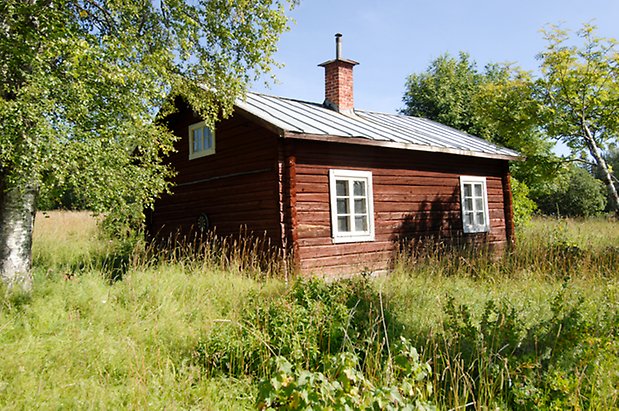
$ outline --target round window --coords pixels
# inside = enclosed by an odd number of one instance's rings
[[[203,213],[198,216],[197,222],[197,226],[198,230],[202,232],[206,231],[210,228],[209,224],[209,220],[208,217],[206,213]]]

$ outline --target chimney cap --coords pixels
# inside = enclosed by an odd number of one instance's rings
[[[341,58],[341,53],[342,55],[341,40],[342,34],[338,32],[335,34],[336,42],[336,58],[331,60],[326,61],[318,65],[319,66],[324,67],[333,63],[338,62],[349,64],[352,66],[358,65],[359,63],[353,60]]]

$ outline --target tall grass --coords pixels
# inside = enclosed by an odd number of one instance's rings
[[[0,309],[0,409],[33,409],[48,408],[107,409],[130,408],[134,409],[191,408],[214,409],[251,408],[255,389],[246,378],[208,378],[192,359],[200,337],[208,333],[218,319],[235,319],[240,306],[250,293],[260,292],[268,295],[282,286],[279,282],[265,279],[259,282],[246,275],[198,260],[163,258],[155,265],[145,262],[146,250],[139,244],[123,257],[128,264],[120,281],[110,282],[110,272],[116,270],[111,263],[128,251],[122,245],[108,240],[97,231],[96,219],[85,213],[53,212],[37,216],[34,243],[35,289],[31,296],[4,296]]]
[[[141,256],[136,263],[142,265],[163,261],[170,263],[188,264],[194,266],[198,265],[201,269],[214,268],[248,274],[257,278],[276,277],[287,279],[288,274],[289,258],[281,248],[271,243],[271,239],[265,235],[259,236],[249,232],[243,227],[238,235],[226,236],[221,236],[215,231],[210,231],[206,233],[194,232],[188,235],[184,234],[174,234],[162,239],[158,238],[142,250]]]
[[[568,220],[539,219],[519,231],[516,247],[498,260],[480,249],[468,249],[445,255],[443,244],[425,245],[421,252],[404,253],[395,273],[381,282],[389,295],[389,300],[401,321],[410,327],[408,332],[417,346],[426,348],[424,352],[435,368],[435,402],[447,408],[472,407],[479,410],[488,407],[531,409],[566,408],[618,409],[619,405],[619,375],[612,370],[619,369],[619,247],[619,223],[606,220]]]
[[[101,239],[97,225],[98,219],[87,211],[73,212],[51,211],[38,213],[35,219],[35,226],[33,236],[33,265],[52,271],[69,271],[85,267],[95,258],[106,254],[112,244]]]
[[[362,277],[328,284],[319,280],[282,281],[276,249],[245,240],[197,243],[164,254],[135,242],[129,247],[105,239],[98,233],[95,221],[85,213],[50,213],[48,218],[37,216],[34,247],[35,291],[31,296],[4,296],[0,306],[0,409],[104,408],[159,409],[252,409],[263,395],[257,382],[278,375],[298,381],[301,375],[337,381],[344,370],[373,395],[400,392],[410,383],[395,371],[397,343],[403,335],[420,350],[420,362],[432,366],[430,401],[442,409],[536,408],[615,409],[619,407],[619,278],[617,271],[618,223],[601,220],[574,221],[539,220],[519,231],[517,248],[499,260],[474,249],[446,255],[440,243],[422,253],[404,253],[392,275],[376,279]],[[278,372],[273,359],[283,357],[293,366]],[[325,389],[336,385],[298,385],[299,390]],[[110,271],[118,270],[118,259],[124,274],[110,282]],[[338,353],[354,355],[355,360],[333,361]],[[277,398],[291,399],[288,392],[277,392]],[[395,404],[389,395],[380,400]]]
[[[1,314],[0,359],[0,408],[28,409],[51,408],[109,409],[128,408],[138,409],[157,408],[229,408],[236,404],[238,389],[229,388],[238,385],[244,391],[248,383],[241,381],[204,379],[201,371],[191,364],[192,351],[198,337],[210,328],[215,318],[234,316],[234,309],[256,284],[250,280],[224,272],[190,273],[173,266],[162,266],[154,270],[134,270],[112,286],[101,272],[88,272],[69,280],[40,280],[30,301],[4,301]],[[229,397],[223,387],[234,393]]]

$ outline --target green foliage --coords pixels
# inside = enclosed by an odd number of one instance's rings
[[[255,409],[257,405],[345,409],[344,404],[362,404],[352,409],[415,409],[435,404],[438,409],[617,409],[619,405],[619,284],[616,268],[619,264],[619,223],[600,219],[578,220],[537,219],[517,230],[517,246],[501,259],[479,254],[440,254],[398,269],[389,276],[330,283],[315,279],[289,283],[231,268],[221,269],[218,254],[172,259],[167,256],[146,262],[132,254],[125,276],[111,283],[106,272],[94,264],[68,271],[81,258],[103,257],[118,245],[102,244],[94,220],[86,221],[87,213],[49,213],[50,218],[38,217],[35,233],[35,273],[39,286],[30,294],[0,294],[0,408],[107,409]]]
[[[545,127],[549,135],[560,139],[577,153],[591,150],[590,143],[585,136],[583,127],[587,125],[592,133],[594,141],[601,150],[607,148],[607,144],[615,141],[619,124],[614,108],[619,100],[619,61],[616,40],[596,37],[595,26],[585,24],[576,34],[579,45],[574,44],[574,39],[570,39],[570,32],[553,25],[543,31],[548,44],[546,50],[540,53],[542,75],[537,84],[539,95],[545,115]]]
[[[546,50],[539,54],[542,75],[536,82],[537,97],[541,110],[544,130],[548,135],[565,143],[577,157],[591,156],[602,172],[603,181],[609,187],[614,205],[619,203],[619,198],[613,186],[612,175],[601,153],[617,142],[619,131],[619,119],[616,113],[616,108],[619,103],[619,53],[616,49],[617,40],[597,37],[594,26],[585,24],[582,29],[576,32],[577,41],[582,44],[574,45],[569,32],[556,26],[549,27],[544,33],[548,44]]]
[[[327,360],[324,373],[297,369],[283,357],[275,357],[276,371],[271,378],[261,380],[258,398],[258,408],[270,410],[342,409],[347,410],[363,409],[372,410],[432,410],[436,408],[427,401],[432,393],[432,386],[429,380],[431,369],[428,363],[421,362],[419,354],[403,336],[393,363],[393,386],[376,387],[359,370],[359,359],[353,354],[345,352],[332,356]]]
[[[3,29],[0,46],[0,181],[2,187],[45,186],[48,194],[69,186],[91,210],[108,212],[132,221],[141,220],[144,207],[151,205],[155,197],[167,189],[172,172],[161,160],[171,151],[175,137],[154,119],[170,111],[173,97],[181,94],[208,122],[214,122],[219,114],[229,115],[235,98],[243,92],[249,82],[270,71],[278,37],[288,26],[284,13],[287,0],[185,2],[181,0],[152,1],[62,1],[30,2],[7,0],[0,3],[0,25]]]
[[[478,324],[473,321],[469,306],[456,304],[454,299],[450,298],[445,308],[447,317],[444,323],[445,350],[436,355],[435,369],[447,368],[454,358],[467,373],[475,400],[485,402],[489,399],[514,409],[558,409],[590,407],[589,394],[599,389],[598,384],[606,382],[597,380],[596,372],[599,362],[617,354],[617,347],[613,340],[619,330],[615,313],[597,324],[586,320],[582,308],[583,299],[578,297],[574,303],[566,302],[565,291],[559,291],[552,300],[550,317],[530,325],[525,324],[518,314],[518,310],[507,301],[497,303],[491,299],[487,301]],[[461,376],[457,373],[447,373],[443,389],[454,391],[453,386]],[[610,395],[605,401],[612,401],[613,393],[607,391],[599,396]]]
[[[484,75],[478,72],[475,63],[468,54],[461,52],[457,59],[445,54],[431,62],[426,72],[411,74],[406,81],[406,89],[403,99],[405,106],[402,110],[404,114],[429,118],[458,129],[476,135],[482,136],[486,134],[485,125],[477,116],[472,103],[480,86],[484,81]]]
[[[45,211],[56,210],[88,210],[88,203],[75,187],[52,187],[44,186],[41,187],[37,201],[36,209]]]
[[[240,320],[219,322],[196,347],[196,360],[209,372],[222,372],[228,375],[263,375],[268,373],[272,356],[283,356],[296,366],[312,370],[321,368],[329,355],[348,350],[356,354],[362,362],[365,372],[374,377],[384,368],[384,358],[388,351],[388,339],[384,331],[394,334],[399,325],[381,305],[382,298],[366,278],[329,283],[319,280],[296,280],[289,291],[279,298],[265,302],[263,296],[258,295],[248,299],[242,310]]]
[[[537,194],[536,201],[541,212],[548,215],[569,216],[591,216],[602,213],[607,205],[606,190],[602,182],[593,177],[588,171],[580,167],[572,166],[567,177],[567,181],[557,181],[557,183],[551,186],[543,193]]]
[[[529,186],[534,187],[552,179],[556,169],[556,159],[551,150],[552,144],[539,132],[537,124],[539,108],[533,97],[532,79],[529,74],[508,65],[491,64],[485,67],[483,71],[478,69],[468,54],[461,52],[457,59],[445,54],[431,62],[426,72],[410,75],[407,80],[404,98],[405,107],[401,111],[405,114],[429,118],[487,140],[519,151],[526,157],[525,161],[512,164],[512,172],[515,177]]]
[[[516,178],[511,178],[511,186],[513,201],[514,222],[516,226],[524,225],[529,223],[533,214],[537,208],[536,204],[529,196],[529,189],[525,183],[519,182]]]

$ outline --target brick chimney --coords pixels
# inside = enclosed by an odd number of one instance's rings
[[[355,61],[341,58],[341,52],[342,48],[341,43],[342,34],[338,33],[335,35],[336,41],[336,58],[318,65],[325,68],[325,97],[324,106],[332,109],[338,112],[348,114],[353,114],[354,105],[353,92],[353,67],[359,63]]]

